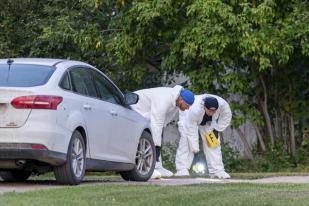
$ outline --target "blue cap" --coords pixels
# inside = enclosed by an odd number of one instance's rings
[[[208,96],[210,97],[206,97],[204,100],[204,106],[208,109],[209,109],[213,108],[218,109],[219,106],[218,101],[215,97],[214,97]]]
[[[193,92],[189,91],[191,90],[182,89],[180,92],[180,95],[182,98],[187,104],[192,105],[194,102],[195,97],[194,96]]]

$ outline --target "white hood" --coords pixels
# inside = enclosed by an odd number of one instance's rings
[[[150,121],[150,124],[155,145],[160,147],[161,143],[162,130],[164,126],[173,120],[178,111],[178,107],[176,105],[176,101],[180,93],[182,87],[178,85],[172,88],[166,87],[160,87],[141,90],[134,92],[139,95],[139,99],[138,103],[132,106],[132,108],[143,116]]]
[[[185,132],[185,136],[188,138],[190,146],[192,151],[197,151],[199,147],[198,144],[198,128],[203,119],[205,112],[204,107],[204,103],[203,99],[209,96],[215,97],[218,100],[219,106],[217,110],[212,117],[212,123],[204,125],[206,126],[208,131],[215,130],[221,132],[227,128],[230,124],[232,116],[232,113],[228,103],[222,98],[218,96],[210,94],[205,94],[201,95],[196,95],[194,104],[187,110],[181,113],[179,117],[179,123],[178,121],[179,126],[183,128],[183,132]]]

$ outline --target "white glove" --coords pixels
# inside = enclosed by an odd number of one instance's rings
[[[195,154],[199,152],[199,143],[198,139],[196,140],[192,138],[188,138],[188,142],[190,151],[194,153]]]

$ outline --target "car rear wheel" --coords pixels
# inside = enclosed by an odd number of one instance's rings
[[[155,148],[153,140],[151,136],[148,132],[143,132],[143,133],[139,141],[139,142],[136,155],[135,165],[134,169],[130,171],[120,172],[120,174],[122,178],[128,181],[147,181],[151,176],[153,172],[155,165]]]
[[[79,131],[74,131],[70,141],[68,150],[67,155],[67,159],[66,163],[60,166],[54,168],[54,172],[57,182],[62,183],[60,184],[76,185],[80,183],[82,181],[85,174],[85,163],[86,149],[83,137]]]
[[[0,176],[4,181],[11,182],[19,182],[27,180],[30,176],[31,175],[31,171],[17,170],[13,170],[15,171],[2,171],[0,172]]]

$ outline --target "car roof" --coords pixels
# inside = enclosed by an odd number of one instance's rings
[[[81,64],[85,64],[85,63],[77,61],[74,61],[65,59],[61,59],[43,58],[11,58],[14,62],[12,63],[25,64],[41,65],[50,66],[54,66],[60,63],[64,62],[77,63]],[[9,59],[0,59],[0,64],[7,63],[7,62]]]

